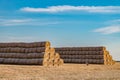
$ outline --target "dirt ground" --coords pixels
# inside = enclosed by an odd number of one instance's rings
[[[84,64],[64,64],[63,66],[55,67],[47,67],[32,65],[4,65],[0,65],[0,80],[120,80],[120,63],[117,62],[115,65],[91,65],[87,66]]]

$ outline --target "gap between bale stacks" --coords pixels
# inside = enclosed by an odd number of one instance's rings
[[[49,66],[58,66],[63,65],[64,61],[62,62],[61,63],[62,59],[60,57],[59,53],[56,53],[55,49],[54,48],[50,48],[50,53]]]

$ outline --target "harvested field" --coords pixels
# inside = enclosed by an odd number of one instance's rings
[[[0,67],[0,80],[120,80],[120,62],[116,62],[116,64],[112,65],[93,65],[91,64],[87,66],[84,64],[65,64],[61,66],[57,67],[54,66],[50,67],[38,66],[34,65],[28,66],[30,65],[5,65],[1,64]]]

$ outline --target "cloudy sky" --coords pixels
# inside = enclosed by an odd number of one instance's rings
[[[120,60],[120,1],[118,0],[0,0],[0,42],[24,42],[45,41],[49,41],[51,42],[53,47],[68,46],[106,46],[109,51],[115,60]]]

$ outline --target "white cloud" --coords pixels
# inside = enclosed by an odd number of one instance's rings
[[[120,26],[109,26],[107,27],[99,28],[95,30],[94,31],[94,32],[98,32],[104,34],[109,34],[116,33],[120,32]]]
[[[102,24],[111,25],[120,25],[120,19],[118,18],[119,19],[114,19],[102,22],[104,23]]]
[[[5,36],[0,36],[1,40],[0,38],[0,42],[24,42],[22,41],[27,42],[38,39],[37,37],[29,36],[13,36],[11,35],[7,36],[3,35]]]
[[[28,22],[32,20],[33,19],[14,19],[12,20],[8,20],[7,22],[19,23]]]
[[[37,27],[37,25],[41,26],[46,25],[51,25],[54,24],[52,25],[57,24],[60,22],[54,21],[48,21],[40,19],[0,19],[0,26],[11,26],[24,25],[36,25]]]
[[[20,9],[21,11],[30,12],[48,12],[53,13],[57,12],[70,11],[74,11],[72,10],[77,11],[84,11],[88,12],[101,13],[120,13],[120,6],[73,6],[67,5],[64,5],[60,6],[52,6],[45,8],[39,8],[25,7]]]
[[[0,25],[3,26],[7,26],[18,25],[27,23],[33,20],[31,19],[1,19],[0,21]]]
[[[120,24],[120,19],[115,19],[117,20],[113,20],[110,22],[119,22]]]

